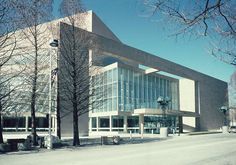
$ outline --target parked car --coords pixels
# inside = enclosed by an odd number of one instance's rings
[[[236,133],[236,126],[230,126],[228,132],[231,133]]]

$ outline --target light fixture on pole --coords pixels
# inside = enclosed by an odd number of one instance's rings
[[[50,44],[51,47],[58,47],[58,40],[56,39],[54,39]]]
[[[170,100],[170,98],[168,97],[163,98],[162,96],[159,96],[157,100],[157,102],[160,104],[161,108],[162,112],[163,110],[163,115],[164,121],[163,124],[165,128],[166,126],[166,109],[169,104]]]
[[[163,120],[162,127],[160,129],[160,137],[166,138],[168,135],[168,127],[166,121],[166,108],[167,108],[170,101],[171,100],[167,97],[163,98],[164,97],[159,96],[157,100],[157,103],[159,103],[161,107],[161,109],[163,113]]]
[[[224,114],[224,121],[223,125],[226,126],[227,126],[227,117],[225,116],[227,116],[226,112],[230,109],[226,106],[223,106],[218,109]]]
[[[228,130],[227,115],[227,111],[229,111],[229,107],[227,106],[222,106],[218,109],[223,113],[224,117],[223,115],[224,119],[222,129],[222,133],[225,134],[227,134],[229,130]]]
[[[52,72],[51,74],[52,70],[52,56],[50,51],[49,57],[50,55],[49,59],[50,57],[49,62],[50,62],[49,73],[49,112],[48,110],[49,116],[49,140],[48,138],[49,142],[48,140],[49,143],[47,147],[47,149],[52,149],[52,137],[51,128],[52,130],[51,126],[52,128],[51,123],[52,125],[51,120],[51,114],[52,96],[51,91],[52,93]],[[52,47],[58,47],[58,40],[54,39],[49,45]]]

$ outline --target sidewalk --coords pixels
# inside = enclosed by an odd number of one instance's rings
[[[107,144],[113,144],[113,136],[119,136],[121,140],[120,139],[120,144],[133,144],[149,142],[156,141],[165,140],[170,139],[175,137],[179,137],[178,134],[168,134],[170,135],[166,138],[161,138],[159,134],[143,134],[143,136],[140,134],[133,133],[133,134],[126,133],[122,133],[122,134],[106,136],[107,138]],[[105,135],[94,135],[92,136],[86,136],[80,137],[80,142],[81,146],[89,146],[100,145],[102,144],[102,140],[101,137]],[[7,139],[27,138],[26,137],[31,133],[29,132],[15,132],[11,133],[9,132],[5,132],[3,135],[3,136],[5,143]],[[65,146],[72,146],[73,137],[62,137],[61,140],[62,145]],[[40,136],[45,136],[49,134],[46,132],[38,132],[36,133]]]
[[[86,136],[80,137],[81,146],[82,145],[101,145],[101,137],[103,136],[107,136],[109,143],[112,144],[112,137],[115,136],[120,136],[121,140],[120,143],[123,144],[130,144],[148,142],[153,141],[157,141],[171,139],[186,136],[200,135],[211,134],[221,133],[221,132],[217,130],[218,131],[205,131],[199,132],[181,133],[180,135],[176,134],[168,134],[168,136],[169,137],[165,138],[160,137],[160,134],[143,134],[143,138],[141,134],[135,133],[131,134],[127,133],[122,133],[114,135],[98,135]],[[26,139],[26,137],[31,133],[29,132],[6,132],[3,134],[3,138],[6,143],[7,138],[8,139],[13,139],[22,138]],[[61,139],[63,144],[68,145],[72,145],[72,141],[73,137],[62,137]],[[36,133],[40,136],[45,136],[49,134],[46,132],[38,132]]]
[[[130,134],[128,133],[121,133],[119,134],[109,135],[105,135],[101,134],[99,135],[83,136],[79,138],[82,139],[88,139],[101,138],[101,136],[106,136],[110,137],[115,136],[120,136],[122,138],[142,138],[141,134],[135,133]],[[18,138],[25,138],[32,132],[4,132],[3,135],[3,139],[5,140],[11,138],[11,139]],[[159,134],[143,134],[143,138],[161,138]],[[45,136],[48,135],[48,132],[37,132],[37,135],[41,136]],[[66,136],[68,137],[62,137],[62,140],[68,139],[72,139],[74,137],[70,136]],[[173,137],[178,136],[177,132],[176,134],[168,134],[168,137]],[[180,134],[180,136],[183,136],[187,134],[185,134]],[[54,135],[53,133],[52,135]]]

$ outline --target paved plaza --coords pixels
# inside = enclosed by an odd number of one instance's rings
[[[138,165],[169,165],[197,164],[202,165],[202,164],[223,165],[232,165],[236,164],[236,134],[208,134],[206,135],[182,136],[175,136],[168,139],[143,143],[135,144],[112,145],[72,148],[66,148],[49,151],[50,150],[44,150],[29,152],[19,152],[4,154],[0,155],[0,164],[3,165],[46,165],[44,164],[53,165],[91,165],[95,164],[100,165],[129,165],[133,164]]]

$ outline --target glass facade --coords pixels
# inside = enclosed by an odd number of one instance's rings
[[[155,73],[149,74],[145,74],[143,70],[139,69],[132,69],[128,67],[118,67],[107,70],[102,73],[98,74],[93,77],[93,87],[95,94],[92,99],[100,104],[93,107],[93,112],[121,111],[127,112],[131,111],[135,109],[146,108],[154,108],[152,109],[160,108],[157,102],[157,99],[159,96],[171,98],[171,102],[168,107],[168,109],[177,110],[179,109],[178,92],[178,80],[168,78],[164,76],[159,75]]]
[[[32,92],[32,86],[34,74],[33,72],[35,56],[34,52],[29,51],[27,55],[14,55],[6,64],[5,68],[14,68],[11,74],[7,74],[12,79],[9,82],[9,89],[14,91],[10,93],[11,97],[7,102],[8,104],[6,107],[6,111],[14,113],[18,112],[20,113],[25,112],[29,112],[31,108],[30,109],[30,104]],[[38,67],[36,91],[36,101],[35,106],[36,112],[47,114],[48,110],[49,78],[50,69],[49,67],[50,63],[49,62],[49,51],[40,51],[38,55]],[[55,105],[56,91],[55,81],[52,85],[52,107],[56,106]],[[56,58],[56,52],[50,52],[53,58],[52,63],[52,69],[55,69],[57,67]],[[7,75],[4,75],[3,78],[8,78]],[[2,76],[0,81],[3,80]],[[52,108],[53,111],[56,108]]]
[[[35,53],[29,49],[26,54],[14,54],[10,60],[5,64],[3,68],[6,72],[0,75],[0,82],[7,88],[1,88],[1,94],[10,93],[6,100],[2,100],[4,112],[3,115],[3,130],[6,131],[20,130],[22,131],[28,128],[31,129],[31,118],[27,116],[27,112],[31,112],[31,107],[32,85],[34,77],[34,72]],[[57,55],[55,51],[51,51],[47,50],[39,50],[37,59],[38,65],[37,80],[36,89],[36,97],[35,104],[36,126],[38,130],[46,131],[48,127],[49,93],[49,88],[50,68],[50,64],[49,55],[52,54],[52,68],[50,69],[55,69],[57,66]],[[52,97],[52,105],[51,109],[53,113],[56,106],[56,81],[57,81],[56,77],[53,77],[52,82],[52,87],[51,91]],[[24,118],[27,117],[27,120]]]
[[[27,117],[29,119],[27,120],[26,121],[26,117],[21,116],[5,116],[1,119],[3,119],[2,123],[3,129],[3,131],[28,131],[25,129],[31,129],[31,117]],[[46,131],[48,128],[48,115],[45,117],[36,117],[36,124],[37,130]]]
[[[144,108],[159,108],[159,106],[157,102],[157,99],[159,96],[172,98],[173,100],[169,106],[168,109],[173,109],[177,110],[178,108],[178,89],[177,81],[171,80],[154,73],[152,74],[146,74],[143,72],[125,68],[118,67],[118,72],[118,107],[119,111],[130,111],[135,109]]]
[[[92,77],[92,87],[94,91],[94,94],[92,98],[90,99],[92,99],[94,103],[92,107],[92,111],[95,112],[102,112],[113,111],[117,111],[118,94],[117,96],[118,91],[117,86],[118,88],[118,72],[117,68],[113,68],[115,69],[112,69],[96,75]]]

